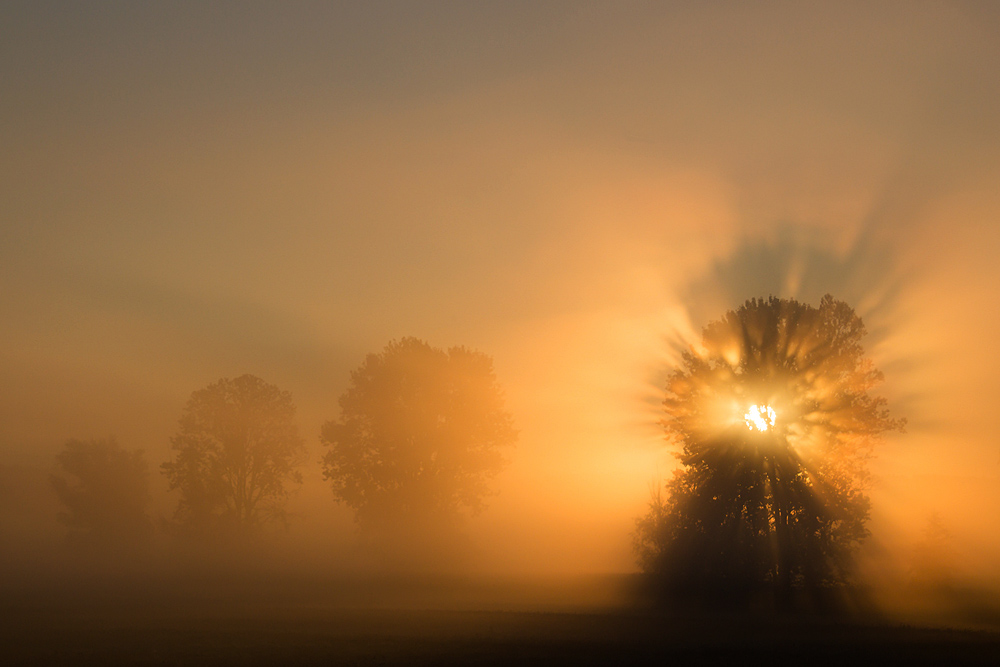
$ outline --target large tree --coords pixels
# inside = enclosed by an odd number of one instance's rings
[[[669,588],[694,593],[736,594],[762,588],[786,594],[797,588],[815,589],[845,581],[851,552],[868,534],[868,463],[874,445],[886,431],[901,430],[905,422],[889,417],[885,400],[869,393],[883,378],[859,344],[866,332],[862,321],[849,306],[826,295],[817,308],[786,298],[753,299],[704,328],[701,345],[682,355],[682,365],[669,376],[666,389],[664,427],[669,441],[677,447],[681,465],[662,493],[657,492],[648,514],[637,522],[636,548],[641,566]]]
[[[291,394],[248,374],[232,379],[222,379],[192,394],[179,421],[179,430],[172,440],[175,459],[160,466],[169,481],[171,490],[180,489],[181,497],[175,519],[192,530],[246,534],[270,522],[285,520],[284,507],[291,483],[301,483],[301,475],[296,468],[303,462],[305,450],[294,421],[295,411]]]
[[[121,546],[143,542],[151,535],[152,527],[146,512],[150,500],[148,488],[148,468],[141,450],[129,451],[119,446],[114,438],[87,441],[69,440],[56,456],[57,472],[50,477],[54,491],[65,509],[58,516],[59,520],[71,530],[73,539],[99,546]]]
[[[380,354],[369,354],[359,368],[352,372],[349,389],[339,398],[340,417],[323,425],[321,439],[330,448],[323,459],[324,477],[331,482],[336,498],[355,511],[356,520],[364,528],[413,520],[451,520],[463,510],[478,511],[483,507],[489,481],[505,466],[503,451],[516,441],[516,433],[495,376],[490,356],[458,346],[443,351],[413,337],[391,342]]]

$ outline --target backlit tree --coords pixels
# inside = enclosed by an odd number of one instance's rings
[[[873,448],[885,432],[903,429],[904,421],[890,417],[884,399],[869,393],[883,378],[860,346],[866,328],[850,306],[827,295],[816,308],[787,298],[753,299],[704,328],[701,345],[683,355],[681,365],[667,379],[663,426],[682,464],[663,492],[655,494],[649,513],[637,522],[635,545],[641,567],[674,592],[732,595],[763,588],[784,594],[796,588],[814,589],[846,581],[851,551],[867,537],[869,462]]]

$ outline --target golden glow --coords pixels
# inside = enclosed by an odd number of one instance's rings
[[[747,413],[744,415],[746,424],[749,430],[756,430],[762,432],[768,431],[774,426],[776,415],[775,411],[768,405],[751,405]]]

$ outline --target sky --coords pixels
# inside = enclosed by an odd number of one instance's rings
[[[931,515],[943,518],[973,570],[1000,555],[1000,354],[1000,312],[994,302],[1000,287],[1000,10],[989,2],[683,3],[494,2],[236,3],[9,3],[0,13],[0,463],[47,470],[66,439],[114,436],[126,447],[143,449],[154,466],[170,457],[170,438],[190,393],[222,378],[251,373],[292,392],[312,462],[293,504],[301,513],[298,535],[350,535],[351,514],[336,505],[319,472],[321,424],[334,418],[352,369],[394,339],[413,335],[441,348],[461,344],[490,354],[521,437],[486,512],[469,522],[487,570],[528,572],[627,571],[634,567],[628,536],[655,486],[676,466],[658,425],[664,378],[704,325],[751,297],[774,294],[815,303],[828,292],[852,305],[868,324],[867,351],[886,376],[879,392],[910,426],[884,443],[873,463],[873,541],[904,553]],[[159,510],[168,516],[176,499],[161,493]]]

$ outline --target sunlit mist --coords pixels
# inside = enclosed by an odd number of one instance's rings
[[[42,609],[34,636],[73,624],[43,616],[47,602],[77,599],[72,587],[135,591],[137,618],[185,595],[183,619],[211,609],[321,609],[385,608],[578,611],[675,602],[654,588],[738,588],[811,601],[847,591],[892,622],[1000,624],[1000,308],[1000,3],[960,0],[895,3],[502,2],[320,2],[72,3],[0,2],[0,567],[0,588],[25,586],[25,609]]]

